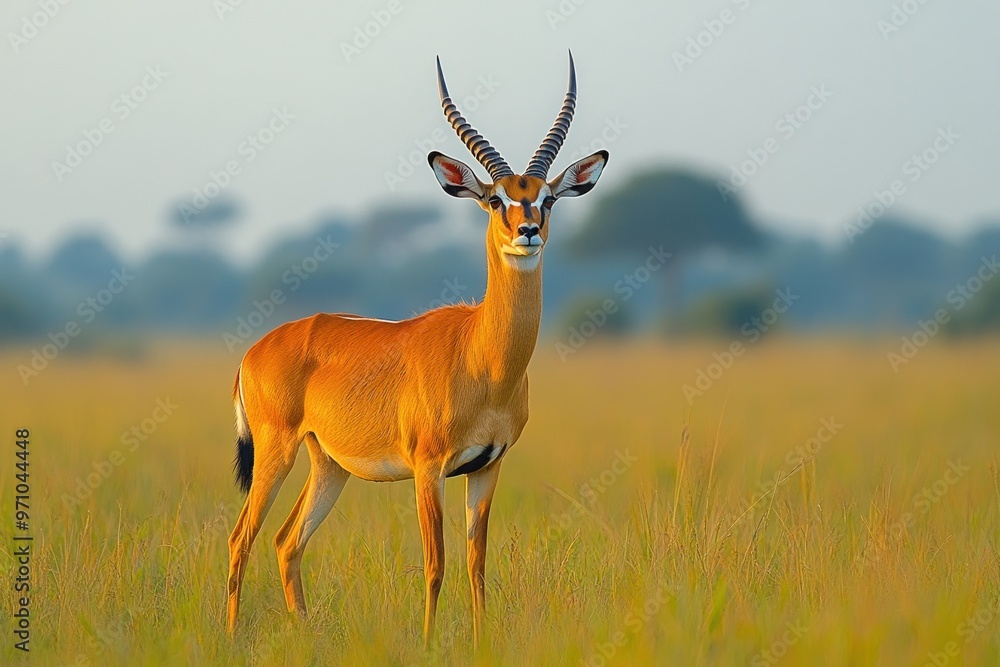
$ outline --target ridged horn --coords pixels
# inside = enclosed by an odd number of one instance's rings
[[[437,57],[437,68],[439,89],[443,111],[449,122],[475,158],[485,167],[494,181],[514,173],[497,150],[468,123],[452,100],[448,92],[439,57]]]
[[[575,67],[571,51],[569,55],[569,77],[568,90],[564,99],[563,105],[552,127],[531,159],[524,173],[530,175],[545,179],[552,164],[565,140],[575,111],[577,95],[577,89]]]

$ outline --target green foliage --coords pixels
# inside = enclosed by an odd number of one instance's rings
[[[709,295],[698,301],[675,322],[669,323],[667,328],[670,333],[689,334],[715,334],[727,336],[736,336],[741,334],[741,328],[753,318],[760,316],[763,311],[771,306],[774,299],[773,288],[761,285],[738,290]]]
[[[632,326],[633,322],[625,304],[612,301],[614,305],[613,312],[609,312],[608,306],[609,297],[595,294],[575,299],[565,311],[559,321],[558,331],[563,332],[578,329],[582,323],[591,322],[597,327],[596,337],[605,336],[617,336],[627,333]]]
[[[434,206],[412,204],[404,206],[383,207],[373,210],[362,223],[360,229],[360,247],[363,252],[370,254],[394,249],[405,250],[412,235],[442,220],[441,210]]]
[[[573,243],[574,250],[581,255],[603,255],[609,251],[633,255],[645,254],[649,245],[662,245],[670,252],[681,253],[714,247],[738,250],[747,250],[759,247],[764,240],[736,197],[722,198],[714,180],[683,169],[662,168],[637,175],[599,199]]]
[[[1000,332],[1000,281],[994,280],[985,284],[981,292],[971,299],[963,309],[955,313],[952,318],[944,327],[945,332],[956,335],[974,335]]]
[[[238,272],[219,256],[207,251],[176,252],[168,251],[152,256],[141,269],[142,280],[138,280],[123,295],[116,311],[122,316],[131,316],[164,327],[178,328],[182,326],[223,321],[234,302],[241,292],[241,278]]]
[[[38,311],[12,291],[0,290],[0,340],[18,337],[35,332],[42,324],[42,318]]]

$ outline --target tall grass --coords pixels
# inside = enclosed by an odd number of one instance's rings
[[[896,375],[875,343],[775,341],[754,348],[690,405],[680,389],[712,360],[713,345],[590,344],[563,365],[548,343],[540,345],[531,369],[533,417],[505,463],[491,518],[487,580],[490,650],[477,660],[484,664],[786,664],[919,665],[946,658],[949,664],[996,664],[1000,658],[1000,584],[997,383],[1000,343],[929,347]],[[448,480],[446,517],[447,569],[439,611],[439,646],[429,656],[419,647],[423,599],[422,561],[411,483],[374,484],[351,479],[337,507],[311,541],[303,565],[310,617],[298,623],[286,613],[271,540],[303,485],[309,457],[301,454],[256,543],[244,585],[241,627],[234,641],[224,628],[227,539],[243,500],[232,482],[231,381],[239,360],[216,342],[157,348],[145,360],[119,361],[104,357],[59,358],[27,387],[10,381],[2,386],[2,526],[12,533],[13,428],[30,427],[34,535],[31,663],[84,665],[201,664],[249,665],[473,663],[464,550],[463,481]],[[179,407],[129,453],[121,435],[153,414],[157,399],[169,398]],[[78,504],[65,498],[116,449],[124,459]],[[5,539],[4,607],[13,609],[11,542]],[[4,665],[20,659],[5,632]],[[26,355],[18,349],[0,359],[10,369]],[[821,443],[823,420],[840,427]]]

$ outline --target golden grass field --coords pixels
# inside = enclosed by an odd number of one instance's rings
[[[487,665],[662,665],[996,665],[1000,660],[1000,537],[997,445],[1000,440],[1000,343],[934,344],[894,374],[884,357],[893,342],[773,340],[757,344],[690,406],[681,391],[726,343],[592,343],[561,364],[550,341],[541,343],[531,366],[532,416],[521,439],[506,459],[492,514],[487,575],[489,652],[477,659]],[[438,614],[439,647],[428,655],[421,647],[423,601],[422,557],[410,482],[375,484],[354,479],[307,549],[303,570],[310,618],[297,623],[286,613],[272,541],[303,483],[309,458],[302,452],[256,543],[244,585],[239,636],[230,641],[224,627],[227,538],[243,500],[233,483],[232,381],[240,360],[216,340],[154,347],[143,361],[64,355],[25,389],[11,371],[2,387],[4,606],[13,611],[14,428],[31,429],[32,530],[34,542],[30,665],[288,665],[472,663],[470,601],[464,554],[463,480],[447,482],[448,565]],[[146,440],[122,444],[122,434],[152,415],[160,398],[178,407]],[[77,505],[67,496],[97,470],[98,486]],[[13,645],[8,612],[2,664],[25,662]],[[0,362],[12,369],[27,353],[8,349]]]

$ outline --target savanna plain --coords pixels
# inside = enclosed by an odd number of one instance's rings
[[[286,613],[272,540],[305,481],[309,458],[302,451],[257,540],[243,588],[240,627],[231,640],[224,625],[228,538],[244,498],[233,483],[232,382],[240,359],[217,340],[158,344],[126,354],[64,352],[25,387],[11,372],[1,387],[4,608],[15,609],[13,542],[16,428],[30,428],[31,530],[35,537],[31,589],[31,653],[17,652],[9,629],[4,632],[2,664],[87,665],[206,665],[467,664],[536,665],[1000,665],[1000,538],[997,446],[1000,441],[1000,341],[934,342],[895,372],[885,358],[894,341],[775,338],[759,343],[721,373],[709,367],[727,342],[591,342],[562,362],[551,340],[541,341],[531,366],[531,419],[503,466],[491,517],[487,577],[489,647],[478,656],[471,651],[471,598],[465,565],[464,480],[448,480],[446,491],[447,570],[438,613],[438,644],[426,653],[421,640],[424,582],[412,482],[377,484],[353,479],[306,551],[302,573],[310,615],[300,622]],[[11,370],[30,356],[30,348],[0,352],[0,366]],[[715,374],[692,392],[701,370]]]

